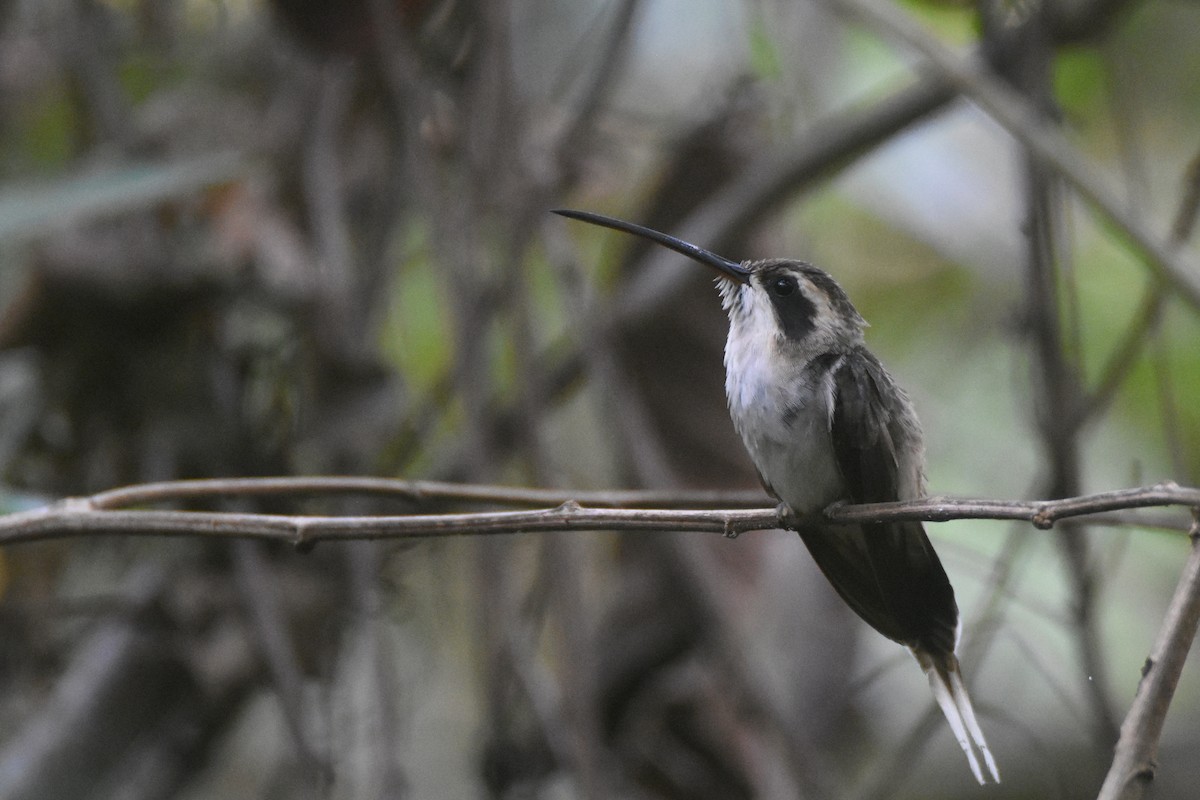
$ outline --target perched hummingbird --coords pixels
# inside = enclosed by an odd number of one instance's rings
[[[908,397],[863,342],[866,324],[840,285],[828,273],[805,262],[786,259],[735,262],[661,232],[589,212],[556,209],[557,214],[646,238],[717,270],[720,299],[731,321],[724,356],[727,398],[731,416],[767,491],[802,521],[797,531],[831,585],[861,618],[885,636],[909,648],[927,675],[934,695],[980,784],[985,782],[980,756],[992,780],[999,782],[998,769],[974,714],[955,652],[961,628],[953,589],[920,521],[836,525],[822,522],[818,513],[835,502],[868,503],[914,500],[924,495],[923,450],[920,425]]]

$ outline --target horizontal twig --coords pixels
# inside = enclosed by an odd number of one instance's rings
[[[572,501],[594,508],[710,508],[714,507],[757,508],[770,502],[761,491],[661,490],[619,490],[585,491],[382,478],[367,476],[301,476],[297,477],[236,478],[180,480],[132,485],[102,492],[85,498],[90,508],[109,510],[139,505],[206,498],[261,496],[313,496],[346,494],[387,497],[417,504],[443,503],[476,504],[527,507],[547,507]]]
[[[463,535],[477,536],[545,531],[591,530],[661,530],[719,532],[732,537],[746,531],[781,527],[776,509],[750,510],[619,509],[585,508],[572,501],[551,509],[391,516],[348,516],[344,517],[215,512],[141,510],[94,510],[84,501],[70,501],[38,510],[16,513],[0,519],[0,545],[54,538],[101,535],[150,536],[209,536],[284,541],[303,548],[324,540],[359,540],[421,538]]]
[[[105,535],[132,536],[208,536],[282,541],[303,548],[324,540],[398,539],[588,530],[714,532],[733,537],[747,531],[795,527],[804,521],[772,508],[680,509],[703,498],[746,499],[740,493],[578,492],[560,502],[566,494],[555,490],[362,478],[320,477],[182,481],[132,486],[0,517],[0,545],[59,538]],[[900,503],[832,506],[823,513],[823,521],[838,524],[908,520],[943,521],[958,519],[1020,520],[1045,530],[1061,519],[1138,508],[1178,506],[1200,508],[1200,489],[1165,484],[1057,500],[1012,501],[939,497]],[[366,516],[319,516],[120,508],[131,504],[234,495],[346,493],[362,491],[413,498],[527,506],[542,501],[558,502],[555,507],[530,510]],[[674,508],[617,507],[618,505],[657,502]]]
[[[936,497],[910,502],[833,506],[824,514],[832,521],[843,523],[915,520],[938,522],[960,519],[982,519],[1026,521],[1041,529],[1048,529],[1061,519],[1139,508],[1176,506],[1193,507],[1200,505],[1200,489],[1179,486],[1171,481],[1147,487],[1119,490],[1056,500],[1022,501]]]

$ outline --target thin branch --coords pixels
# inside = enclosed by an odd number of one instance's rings
[[[875,522],[916,520],[938,522],[960,519],[982,519],[1026,521],[1043,530],[1052,528],[1055,523],[1063,519],[1134,508],[1173,506],[1195,507],[1200,501],[1200,489],[1178,486],[1170,481],[1152,486],[1099,493],[1055,500],[1015,501],[935,497],[913,502],[836,506],[826,510],[825,517],[836,523]]]
[[[714,532],[733,537],[748,531],[795,527],[802,522],[774,508],[728,509],[646,509],[585,507],[570,499],[556,507],[535,510],[384,516],[321,516],[154,510],[110,510],[113,493],[100,493],[96,499],[74,498],[43,508],[0,517],[0,546],[49,539],[104,535],[141,536],[201,536],[279,541],[306,549],[323,540],[409,539],[467,535],[483,536],[535,532],[560,532],[589,530]],[[903,520],[944,521],[959,519],[1023,520],[1045,530],[1064,519],[1125,509],[1170,506],[1200,508],[1200,489],[1167,484],[1088,495],[1060,500],[1015,501],[937,497],[912,502],[832,506],[823,513],[827,521],[844,524]],[[183,481],[172,484],[146,484],[155,491],[142,493],[143,497],[203,496],[199,489],[250,489],[273,486],[277,494],[291,478],[218,481]],[[520,497],[522,493],[539,491],[460,484],[456,489],[459,497]],[[355,480],[370,483],[373,479],[294,479],[298,486],[311,489],[315,483],[328,482],[339,489]],[[127,497],[137,497],[139,487],[120,490]],[[449,495],[454,484],[441,484]]]
[[[1200,625],[1200,516],[1196,516],[1191,531],[1192,549],[1150,656],[1146,660],[1136,697],[1123,723],[1113,762],[1098,796],[1098,800],[1135,800],[1144,796],[1155,775],[1157,749],[1167,712],[1190,648]]]
[[[1073,277],[1074,266],[1063,224],[1062,186],[1058,174],[1027,152],[1022,155],[1026,211],[1026,309],[1023,316],[1036,375],[1033,415],[1049,469],[1039,493],[1055,497],[1074,496],[1081,489],[1080,428],[1065,424],[1085,402],[1078,349],[1069,344],[1067,331],[1075,329],[1071,341],[1078,344],[1078,293]],[[1118,735],[1118,716],[1111,703],[1096,610],[1100,591],[1085,529],[1073,524],[1063,525],[1056,540],[1073,593],[1069,605],[1074,624],[1072,629],[1082,669],[1095,678],[1084,685],[1093,718],[1093,734],[1099,748],[1109,748]],[[1050,88],[1050,55],[1047,49],[1043,15],[1033,14],[1025,24],[1012,31],[1008,46],[1012,62],[1006,80],[1038,115],[1042,125],[1052,125],[1056,111]],[[985,30],[997,30],[999,26],[985,26]]]
[[[230,478],[180,480],[141,484],[100,492],[85,499],[92,510],[114,510],[134,506],[187,500],[261,496],[304,496],[345,494],[389,497],[419,505],[449,502],[524,507],[541,507],[559,505],[573,500],[585,506],[596,508],[708,508],[716,506],[740,508],[758,508],[769,502],[761,491],[649,490],[578,491],[445,482],[441,481],[392,479],[364,476],[314,476],[306,477]]]
[[[57,538],[105,535],[142,536],[201,536],[236,539],[241,538],[285,542],[304,549],[324,540],[362,540],[424,538],[463,535],[481,536],[545,531],[592,530],[637,530],[718,532],[732,537],[746,531],[782,527],[776,509],[706,511],[702,510],[616,509],[585,508],[572,501],[554,508],[540,510],[394,516],[358,516],[336,517],[225,512],[92,510],[85,501],[70,501],[47,508],[0,517],[0,545]]]

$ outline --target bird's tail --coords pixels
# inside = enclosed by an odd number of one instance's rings
[[[960,672],[958,660],[953,653],[934,653],[918,648],[913,648],[913,653],[928,676],[935,699],[947,719],[955,737],[966,756],[972,773],[981,785],[986,782],[978,760],[981,756],[993,782],[1000,783],[998,769],[977,720]]]

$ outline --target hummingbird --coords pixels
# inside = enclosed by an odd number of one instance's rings
[[[839,284],[827,272],[803,261],[781,258],[736,262],[657,230],[590,212],[558,209],[552,213],[648,239],[715,270],[721,303],[730,321],[724,354],[725,388],[731,417],[765,488],[797,522],[796,530],[824,575],[851,609],[878,632],[909,649],[927,676],[935,698],[979,783],[985,783],[981,758],[992,781],[999,782],[998,769],[974,713],[955,652],[961,630],[954,590],[920,520],[838,525],[823,520],[820,512],[836,503],[874,503],[913,500],[924,495],[924,461],[921,426],[908,396],[865,345],[864,330],[868,325]]]

